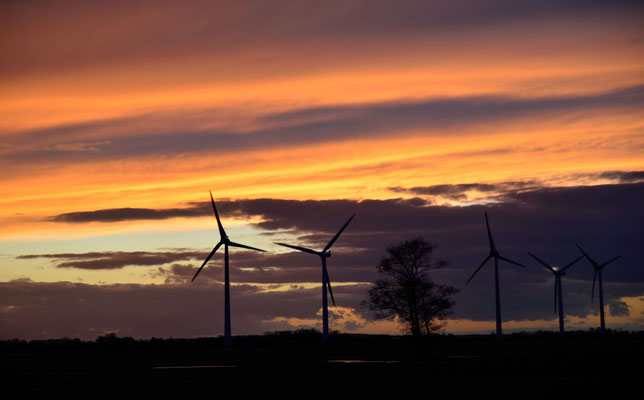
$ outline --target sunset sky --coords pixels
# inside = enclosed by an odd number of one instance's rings
[[[211,189],[231,240],[268,250],[266,255],[231,249],[232,334],[247,334],[321,326],[320,260],[274,245],[275,240],[321,249],[353,212],[357,216],[335,245],[328,266],[338,307],[331,309],[331,328],[345,332],[399,333],[396,321],[377,321],[360,305],[376,275],[375,266],[388,245],[421,235],[437,245],[436,258],[450,260],[450,267],[432,273],[433,280],[460,288],[447,333],[491,332],[494,328],[493,267],[488,265],[467,287],[464,283],[488,252],[483,209],[488,212],[495,241],[502,253],[527,265],[526,269],[500,264],[502,313],[506,330],[557,329],[553,307],[554,277],[528,257],[526,250],[560,266],[578,257],[577,242],[600,261],[623,255],[603,272],[608,328],[644,330],[644,5],[635,1],[352,1],[114,1],[3,1],[0,5],[0,339],[78,337],[89,340],[108,332],[143,338],[223,335],[223,253],[216,255],[193,284],[189,281],[220,237],[208,198]],[[598,303],[590,304],[593,270],[583,259],[562,280],[567,329],[584,329],[599,326]]]

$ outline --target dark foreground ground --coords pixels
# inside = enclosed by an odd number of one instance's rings
[[[12,395],[4,398],[92,399],[149,398],[268,398],[426,398],[525,399],[598,397],[615,398],[639,398],[643,381],[642,366],[644,358],[643,333],[611,333],[603,338],[592,332],[574,332],[562,341],[554,334],[508,334],[501,345],[496,344],[493,336],[434,336],[418,342],[406,337],[336,334],[328,344],[321,345],[319,333],[297,332],[254,336],[234,337],[234,348],[223,348],[221,338],[136,340],[106,335],[91,343],[72,340],[0,342],[3,393]]]

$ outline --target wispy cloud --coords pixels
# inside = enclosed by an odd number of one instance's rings
[[[99,141],[97,142],[87,142],[65,143],[55,144],[50,147],[46,147],[46,150],[54,151],[71,152],[100,152],[100,147],[111,143],[108,141]]]
[[[393,187],[389,188],[392,192],[399,193],[408,193],[413,195],[443,197],[452,200],[464,201],[468,200],[467,192],[474,192],[491,193],[495,195],[511,191],[526,190],[532,190],[546,186],[542,182],[535,180],[527,180],[525,181],[514,181],[502,182],[494,184],[477,183],[463,184],[448,184],[406,188],[398,187]]]
[[[594,176],[604,179],[616,180],[623,183],[632,183],[644,181],[644,171],[606,171],[608,172],[599,173]]]
[[[132,130],[127,125],[116,136],[107,136],[93,145],[80,145],[73,141],[86,135],[86,129],[96,129],[96,125],[110,126],[110,120],[100,122],[26,132],[15,138],[16,145],[5,149],[5,162],[20,163],[58,161],[68,162],[143,156],[197,152],[208,150],[225,151],[280,148],[364,138],[382,138],[394,133],[399,137],[469,135],[478,135],[470,129],[484,123],[488,126],[527,118],[531,119],[559,115],[600,112],[604,110],[630,109],[636,111],[644,105],[644,86],[636,86],[608,92],[583,95],[516,98],[496,95],[447,98],[433,98],[419,101],[406,99],[386,102],[303,108],[261,116],[245,122],[237,129],[192,129],[188,126],[174,131],[162,126],[156,126],[154,131],[141,134],[138,128]],[[100,142],[100,154],[68,150],[98,148]],[[52,142],[42,151],[42,142],[47,143],[48,138]],[[247,125],[264,127],[257,129],[245,129]],[[59,144],[61,140],[73,144]],[[115,121],[120,126],[122,119]],[[140,116],[144,120],[151,116]],[[31,143],[39,143],[35,148]],[[38,141],[27,140],[32,137]]]
[[[57,268],[73,268],[90,270],[107,269],[119,269],[128,266],[155,266],[179,261],[194,260],[203,256],[202,252],[180,250],[178,251],[154,252],[146,252],[142,251],[134,252],[98,252],[76,253],[35,254],[22,255],[15,257],[19,259],[30,259],[43,258],[55,260],[59,263],[55,264]]]
[[[162,209],[158,210],[154,209],[140,208],[122,208],[66,213],[46,218],[48,221],[57,222],[79,223],[94,222],[111,222],[141,220],[158,220],[181,217],[202,217],[211,213],[210,204],[206,202],[182,208]]]
[[[548,190],[559,191],[573,190],[573,188],[552,186],[543,181],[532,179],[517,181],[507,181],[492,183],[445,184],[428,186],[408,187],[393,187],[387,188],[394,193],[410,194],[418,197],[407,199],[373,200],[354,201],[350,200],[303,201],[275,199],[218,200],[217,204],[222,213],[245,218],[260,217],[264,220],[256,224],[264,229],[291,228],[291,226],[274,226],[271,214],[281,209],[292,209],[310,205],[333,208],[339,204],[349,208],[352,203],[355,208],[362,208],[375,203],[389,206],[393,209],[403,207],[424,207],[432,204],[434,198],[442,198],[459,201],[469,201],[468,193],[478,193],[476,200],[491,200],[511,203],[523,198],[520,193],[525,193],[525,198],[532,193],[541,193]],[[213,213],[209,202],[194,202],[182,207],[162,209],[138,208],[118,208],[99,210],[70,212],[47,217],[45,221],[64,223],[114,222],[144,220],[160,220],[174,218],[195,218],[209,216]],[[582,177],[591,179],[590,183],[600,180],[607,180],[622,183],[636,183],[644,180],[644,173],[640,171],[609,171],[604,173],[574,174],[575,179]],[[576,190],[584,190],[582,185]],[[329,224],[324,225],[332,228]]]

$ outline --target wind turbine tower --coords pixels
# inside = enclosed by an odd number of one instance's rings
[[[225,305],[224,320],[225,324],[224,337],[224,346],[228,347],[232,345],[231,328],[230,295],[229,266],[229,246],[264,252],[265,250],[260,249],[245,245],[230,241],[221,223],[215,204],[211,191],[210,193],[211,201],[214,213],[218,226],[220,235],[220,239],[209,255],[207,257],[192,279],[193,282],[197,276],[219,248],[223,245],[224,249],[225,270],[224,274],[225,280]]]
[[[525,267],[524,265],[501,256],[494,243],[491,233],[487,213],[484,211],[489,242],[490,252],[488,256],[483,261],[468,280],[466,284],[468,284],[490,258],[494,258],[495,286],[496,321],[496,338],[499,343],[502,341],[502,325],[501,318],[500,295],[499,285],[498,264],[499,259],[518,266]]]
[[[559,334],[562,339],[564,336],[564,318],[563,309],[562,294],[561,277],[565,275],[565,271],[578,261],[584,257],[581,256],[571,262],[564,267],[559,269],[555,266],[550,265],[540,259],[532,253],[528,252],[529,255],[542,265],[553,273],[555,277],[554,308],[556,314],[557,312],[557,305],[559,310]]]
[[[276,244],[307,253],[319,256],[321,260],[322,268],[322,296],[323,318],[323,341],[326,342],[329,336],[328,329],[328,311],[327,288],[334,306],[335,306],[335,301],[333,295],[330,281],[326,265],[326,259],[331,256],[330,248],[335,242],[351,221],[356,216],[353,214],[337,233],[329,242],[322,251],[317,251],[303,247],[280,243],[276,243]]]
[[[599,276],[599,286],[600,308],[600,323],[601,335],[605,337],[605,328],[604,305],[603,296],[602,275],[602,271],[604,267],[621,257],[621,255],[613,258],[601,264],[597,262],[593,259],[578,245],[577,246],[585,257],[591,264],[595,270],[594,275],[591,297],[591,304],[594,298],[594,294],[595,282]]]

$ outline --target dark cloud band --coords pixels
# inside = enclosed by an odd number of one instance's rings
[[[644,208],[641,201],[644,196],[644,182],[607,185],[572,187],[550,187],[505,192],[502,202],[486,204],[495,243],[505,256],[525,264],[527,269],[500,263],[500,274],[504,321],[552,320],[552,274],[533,261],[525,252],[530,251],[549,263],[561,265],[579,256],[578,242],[601,263],[619,254],[623,257],[603,270],[605,300],[611,316],[627,316],[631,311],[623,298],[644,296],[644,248],[640,245],[644,232]],[[289,234],[295,243],[314,248],[323,246],[350,214],[358,214],[338,242],[328,265],[332,282],[372,282],[376,279],[375,266],[389,244],[420,235],[438,245],[436,257],[450,261],[450,267],[433,272],[433,278],[438,282],[455,286],[461,290],[456,299],[455,317],[480,321],[492,320],[494,304],[492,267],[484,268],[469,285],[464,283],[488,251],[483,206],[452,207],[431,205],[425,200],[415,199],[306,201],[263,199],[219,202],[221,214],[243,217],[262,216],[257,227],[272,235]],[[315,319],[319,304],[319,290],[305,290],[297,285],[302,282],[318,282],[320,278],[319,260],[302,253],[282,253],[256,254],[239,250],[235,255],[231,273],[232,281],[247,289],[234,289],[245,298],[234,302],[238,319],[259,318],[252,309],[265,301],[273,304],[263,311],[263,321],[283,316]],[[190,312],[189,289],[175,289],[185,286],[208,250],[178,249],[155,252],[105,252],[26,255],[21,258],[44,257],[55,260],[60,268],[122,268],[129,265],[154,267],[155,273],[170,284],[150,291],[144,285],[127,293],[135,302],[141,296],[182,296],[183,312]],[[587,317],[597,312],[597,305],[589,302],[594,270],[586,260],[581,260],[568,271],[563,283],[567,316]],[[340,304],[359,310],[366,288],[339,286],[334,292]],[[219,289],[222,278],[221,258],[214,258],[197,285],[211,285]],[[114,291],[103,287],[63,285],[71,294],[81,289],[98,301],[107,301]],[[279,293],[260,295],[258,284],[292,284],[291,289]],[[147,331],[132,321],[119,321],[120,326],[135,331],[144,336]],[[264,325],[254,322],[244,325],[244,332],[261,332]],[[191,336],[204,333],[195,327],[182,334]],[[35,285],[38,290],[49,290],[55,286]],[[622,173],[612,178],[631,177],[638,174]],[[191,214],[203,205],[188,205]],[[88,220],[95,220],[96,214],[83,215]],[[23,309],[27,318],[39,318]],[[9,304],[20,304],[5,296]],[[304,312],[303,303],[311,305]],[[215,292],[213,300],[221,299]]]
[[[180,250],[178,251],[154,252],[98,252],[76,253],[40,254],[21,255],[16,258],[21,259],[29,259],[42,258],[53,259],[57,261],[56,268],[72,268],[92,270],[107,269],[119,269],[128,266],[155,266],[180,261],[191,260],[202,257],[202,253],[195,251],[190,251]]]

